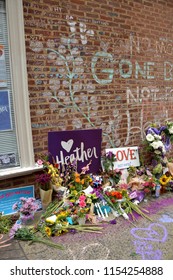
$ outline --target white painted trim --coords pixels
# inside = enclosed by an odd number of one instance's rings
[[[28,175],[33,173],[39,171],[43,170],[43,167],[39,166],[41,167],[35,165],[35,167],[22,167],[24,168],[19,167],[13,168],[5,169],[0,172],[0,180],[2,180],[16,177]]]
[[[14,177],[26,169],[31,170],[35,169],[33,146],[30,114],[29,99],[28,85],[27,74],[26,62],[25,41],[24,25],[23,8],[23,0],[6,0],[7,17],[7,21],[9,36],[9,43],[11,63],[12,81],[13,90],[14,96],[13,103],[14,101],[14,106],[16,121],[17,138],[19,150],[20,160],[20,168],[12,168],[0,171],[0,174],[6,174],[6,178],[10,176],[11,178],[14,169]]]

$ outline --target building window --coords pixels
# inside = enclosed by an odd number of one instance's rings
[[[23,5],[22,0],[17,0],[13,1],[9,0],[0,0],[0,179],[26,174],[34,170],[35,166],[33,149],[29,101],[26,61],[24,27],[23,12]]]

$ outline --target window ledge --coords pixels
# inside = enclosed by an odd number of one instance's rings
[[[20,167],[12,169],[8,169],[0,171],[0,180],[11,178],[22,176],[34,173],[35,172],[39,171],[43,169],[43,166],[40,166],[36,165],[32,167],[24,167],[22,168]]]

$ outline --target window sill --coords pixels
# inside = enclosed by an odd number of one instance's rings
[[[30,167],[26,167],[20,168],[22,167],[13,168],[0,171],[0,180],[11,178],[22,176],[23,176],[34,173],[35,172],[42,170],[43,167],[41,166],[35,165],[37,166]]]

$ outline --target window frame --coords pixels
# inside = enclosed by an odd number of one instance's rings
[[[32,136],[31,122],[30,111],[29,98],[28,85],[26,60],[25,39],[24,27],[23,4],[23,0],[17,0],[13,1],[9,0],[5,0],[6,8],[7,20],[8,38],[10,54],[10,62],[11,76],[13,96],[13,103],[15,115],[16,130],[18,150],[19,152],[20,166],[16,167],[7,168],[0,171],[0,180],[6,178],[15,177],[31,173],[39,168],[34,161],[34,156]]]

